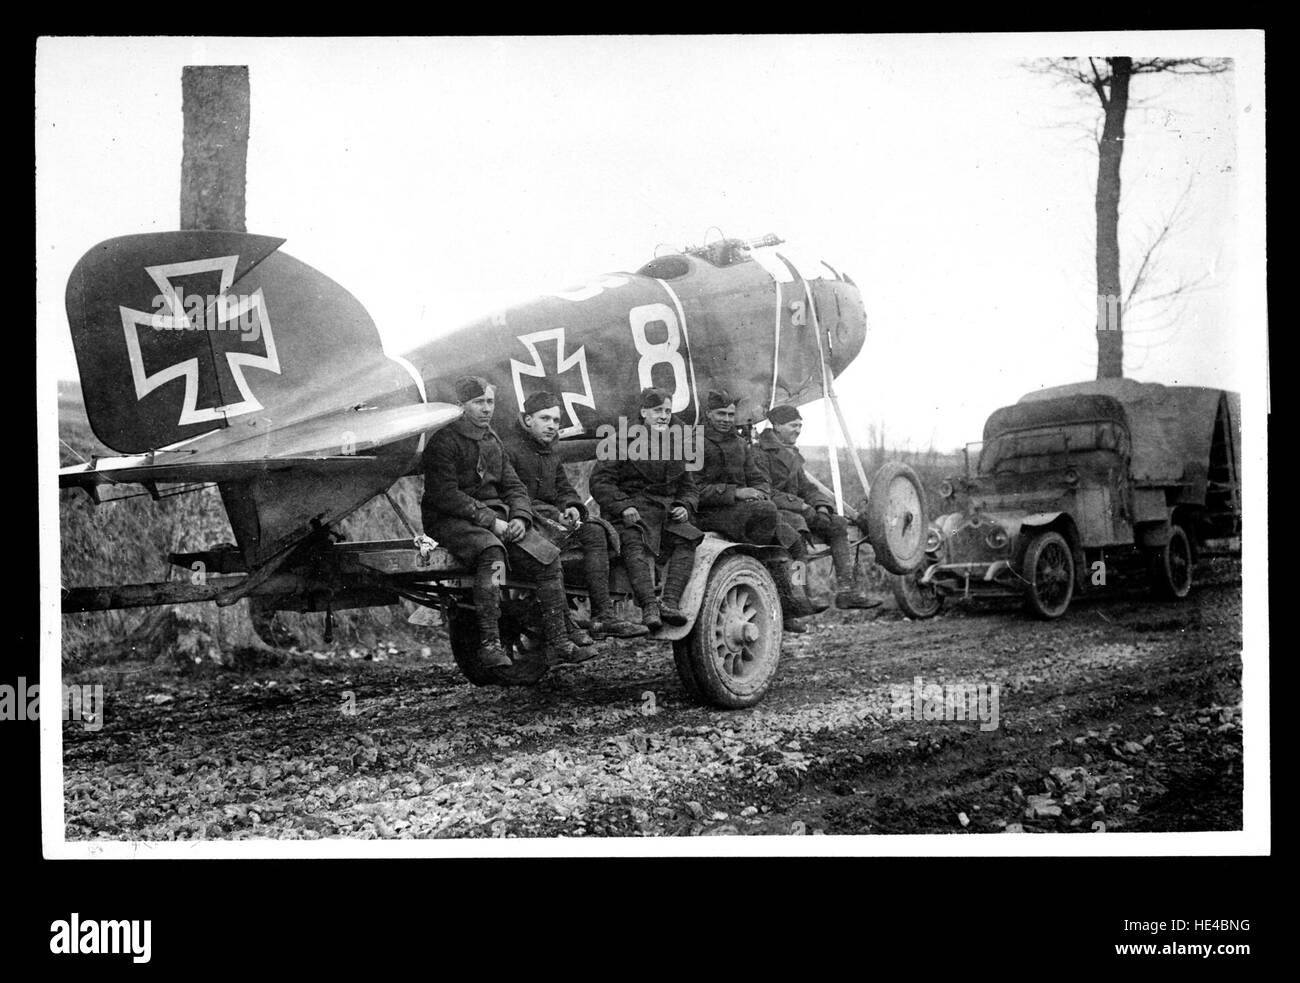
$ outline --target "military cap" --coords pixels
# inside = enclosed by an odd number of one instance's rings
[[[454,387],[456,396],[459,402],[463,403],[483,395],[492,384],[486,379],[480,376],[467,376],[460,376],[456,381]]]
[[[738,402],[727,390],[709,390],[707,397],[707,410],[713,410],[723,408]]]
[[[548,391],[539,391],[531,394],[524,401],[522,409],[524,414],[533,414],[541,410],[560,405],[561,401],[560,397]]]
[[[801,415],[795,407],[789,404],[781,404],[772,408],[767,415],[767,419],[774,424],[784,424],[795,420],[802,419]]]
[[[642,390],[640,396],[640,409],[648,409],[660,406],[663,402],[672,400],[672,395],[662,388],[654,387],[650,387]]]

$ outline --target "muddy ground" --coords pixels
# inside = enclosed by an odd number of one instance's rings
[[[66,831],[68,839],[149,840],[937,833],[972,834],[1234,830],[1242,827],[1241,594],[1238,563],[1201,563],[1194,595],[1182,603],[1158,603],[1138,584],[1117,584],[1050,624],[1031,620],[1016,607],[950,607],[932,622],[908,622],[889,604],[873,612],[827,613],[803,636],[787,636],[779,677],[763,704],[751,710],[719,711],[691,705],[676,676],[667,643],[608,642],[600,659],[555,670],[535,689],[474,688],[459,676],[439,629],[426,648],[295,652],[256,667],[176,669],[173,664],[124,664],[73,673],[64,682],[103,685],[107,694],[98,731],[72,719],[64,724]],[[965,682],[997,687],[996,728],[975,721],[927,720],[911,697],[917,676],[923,685]]]

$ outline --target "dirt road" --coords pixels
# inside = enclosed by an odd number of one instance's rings
[[[1136,586],[1078,603],[1060,622],[1034,622],[1018,610],[949,610],[930,622],[910,623],[893,610],[826,614],[802,637],[787,636],[779,679],[763,704],[750,711],[710,711],[687,702],[665,644],[614,643],[590,664],[553,671],[536,690],[476,689],[460,678],[441,640],[428,652],[298,653],[255,671],[94,670],[65,681],[106,685],[103,727],[64,723],[66,828],[69,840],[671,835],[1073,832],[1240,829],[1242,824],[1241,597],[1239,564],[1201,564],[1193,596],[1180,604],[1157,603]],[[944,704],[925,701],[969,682],[981,698],[967,707],[977,720],[932,719]]]

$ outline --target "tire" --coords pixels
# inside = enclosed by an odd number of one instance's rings
[[[299,643],[295,633],[275,621],[276,611],[261,598],[251,596],[248,600],[248,608],[251,624],[256,635],[264,644],[274,649],[285,649]]]
[[[1169,600],[1179,600],[1187,597],[1191,590],[1193,577],[1194,555],[1189,537],[1183,527],[1175,524],[1172,528],[1169,540],[1163,547],[1150,551],[1148,556],[1149,572],[1152,589],[1157,596]]]
[[[1057,619],[1066,613],[1072,599],[1075,585],[1075,568],[1073,555],[1065,538],[1056,531],[1046,531],[1037,534],[1028,542],[1022,567],[1022,576],[1025,581],[1025,599],[1027,608],[1037,617],[1047,620]]]
[[[487,686],[496,684],[496,679],[489,668],[483,666],[478,660],[479,632],[476,616],[473,612],[454,607],[448,622],[448,635],[454,659],[462,674],[475,686]]]
[[[770,573],[758,560],[740,553],[720,556],[710,573],[693,630],[686,638],[674,643],[675,664],[684,687],[695,700],[722,708],[745,708],[760,702],[774,681],[779,665],[782,634],[782,616],[779,595]]]
[[[891,573],[901,575],[914,573],[924,561],[927,529],[925,494],[919,478],[910,466],[897,462],[888,462],[879,469],[873,479],[865,513],[865,534],[875,554],[876,563]]]
[[[933,585],[922,585],[919,581],[924,570],[919,570],[911,574],[893,576],[893,595],[900,610],[906,615],[914,620],[924,620],[935,616],[943,608],[944,598]]]
[[[705,704],[709,702],[704,691],[696,678],[692,662],[692,635],[686,638],[673,641],[673,649],[674,661],[678,676],[687,695],[694,703]]]

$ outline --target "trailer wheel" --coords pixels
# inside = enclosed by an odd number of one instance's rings
[[[1183,526],[1174,524],[1168,542],[1162,547],[1150,551],[1148,555],[1149,573],[1152,587],[1157,596],[1172,600],[1183,599],[1189,595],[1192,585],[1194,560],[1190,540]]]
[[[865,532],[875,554],[876,562],[891,574],[904,575],[914,572],[924,561],[927,530],[925,495],[919,477],[910,466],[897,462],[888,462],[879,469],[873,479],[865,512]]]
[[[274,649],[288,648],[298,643],[296,634],[284,626],[277,623],[275,619],[276,612],[265,599],[256,596],[248,598],[248,609],[252,626],[255,633],[262,642]]]
[[[674,642],[675,662],[685,690],[698,700],[722,708],[746,708],[759,703],[773,682],[778,668],[782,635],[780,601],[772,576],[758,560],[740,553],[721,556],[710,573],[693,630],[686,638]]]
[[[911,574],[893,576],[893,595],[900,610],[909,617],[915,620],[924,620],[935,616],[943,607],[944,598],[933,584],[921,584],[920,579],[925,570],[919,569]]]
[[[479,632],[476,615],[471,611],[467,611],[453,606],[448,621],[448,634],[454,660],[464,676],[475,686],[484,686],[495,685],[496,679],[491,670],[481,664],[478,658]]]
[[[1074,591],[1075,572],[1073,556],[1066,540],[1059,532],[1046,531],[1037,534],[1028,542],[1023,563],[1026,605],[1035,616],[1049,620],[1061,617],[1069,607]]]

